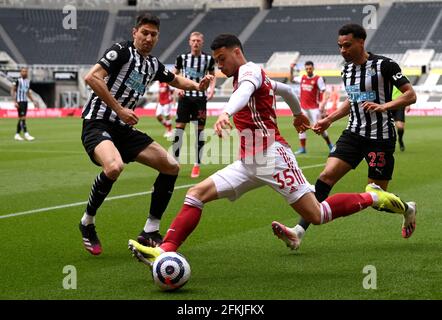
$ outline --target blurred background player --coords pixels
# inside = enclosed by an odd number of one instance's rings
[[[327,114],[330,114],[336,111],[337,110],[340,97],[339,86],[337,85],[333,85],[332,88],[332,90],[329,95],[328,100],[331,104],[330,108],[331,109],[327,110]]]
[[[295,76],[294,71],[295,64],[291,64],[291,82],[300,84],[300,100],[303,111],[307,116],[312,124],[316,123],[319,120],[325,115],[325,108],[327,101],[326,88],[324,80],[320,75],[314,75],[314,65],[312,61],[305,61],[305,70],[306,74],[301,76]],[[299,150],[294,153],[297,154],[303,154],[307,152],[306,145],[306,141],[307,137],[306,132],[299,133],[300,146]],[[330,151],[333,146],[329,138],[327,131],[324,131],[321,135],[324,139]]]
[[[403,140],[404,133],[405,127],[405,112],[409,113],[410,109],[410,106],[406,106],[395,110],[392,110],[393,117],[395,122],[395,126],[397,131],[398,136],[398,140],[400,148],[400,151],[405,151],[405,146]],[[397,87],[393,87],[392,100],[396,100],[398,97],[402,95],[402,93]]]
[[[28,133],[26,122],[26,117],[28,106],[28,98],[33,102],[36,108],[38,108],[38,103],[33,97],[30,91],[30,81],[28,78],[28,68],[21,68],[20,72],[20,76],[13,85],[11,89],[11,93],[15,106],[17,110],[19,119],[17,125],[16,133],[14,137],[15,140],[20,141],[26,140],[31,141],[36,139]],[[24,140],[20,134],[22,130],[24,133]]]
[[[204,143],[204,130],[207,112],[206,107],[208,100],[213,98],[215,86],[215,79],[211,82],[208,93],[191,90],[184,91],[178,89],[178,105],[177,110],[175,135],[173,147],[174,157],[179,161],[180,150],[182,145],[184,132],[187,123],[191,121],[197,122],[197,131],[196,160],[190,176],[193,178],[199,177],[201,160]],[[192,32],[189,39],[190,52],[179,55],[176,59],[175,68],[175,74],[181,74],[185,77],[197,82],[207,74],[215,76],[214,61],[212,56],[202,51],[204,43],[204,37],[202,33],[198,32]]]
[[[164,137],[170,137],[173,135],[171,119],[170,113],[173,106],[175,104],[174,91],[173,87],[169,86],[168,83],[160,82],[159,84],[158,99],[156,109],[156,117],[159,122],[166,128],[166,132],[164,133]]]

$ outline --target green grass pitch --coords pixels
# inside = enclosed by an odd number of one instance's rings
[[[397,151],[394,177],[389,189],[407,200],[415,200],[418,204],[417,230],[409,240],[401,238],[401,216],[378,212],[370,208],[349,218],[339,219],[323,226],[311,226],[298,252],[289,251],[272,233],[271,223],[274,219],[290,225],[298,221],[298,216],[277,193],[266,187],[250,192],[234,203],[222,200],[206,204],[199,226],[180,249],[192,266],[192,277],[185,287],[174,293],[163,293],[154,286],[147,268],[133,259],[127,249],[127,240],[136,236],[144,225],[150,201],[150,195],[139,195],[105,202],[97,214],[97,228],[103,247],[102,256],[93,257],[83,249],[78,223],[85,206],[75,203],[86,201],[94,178],[100,170],[89,161],[80,142],[81,120],[73,118],[61,119],[27,119],[28,127],[37,140],[30,142],[17,142],[13,140],[17,119],[0,119],[0,299],[284,299],[442,299],[442,222],[440,213],[442,206],[442,187],[441,162],[442,154],[441,117],[407,117],[405,138],[406,152]],[[150,191],[157,173],[153,169],[134,163],[127,166],[109,196],[128,195]],[[314,183],[326,160],[327,148],[321,138],[308,132],[308,154],[297,157],[309,182]],[[362,162],[358,169],[351,172],[334,187],[333,192],[363,192],[367,179],[367,166]],[[181,206],[187,189],[183,187],[175,191],[161,226],[163,233]],[[162,138],[163,128],[152,118],[141,118],[138,128],[147,132],[167,148],[171,143]],[[280,118],[280,129],[295,150],[299,146],[290,118]],[[77,289],[63,289],[64,268],[68,265],[75,266],[77,273]],[[363,289],[364,269],[369,264],[376,268],[376,289]],[[190,176],[191,165],[183,165],[176,187],[196,183]],[[346,121],[339,121],[329,130],[331,138],[335,140],[346,125]],[[202,166],[202,175],[198,181],[208,176],[223,165]],[[29,211],[33,213],[17,216],[4,216]],[[56,206],[60,209],[35,211]],[[208,125],[212,126],[215,119],[211,118]]]

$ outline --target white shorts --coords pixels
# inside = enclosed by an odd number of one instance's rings
[[[320,112],[319,108],[315,108],[317,109],[302,109],[303,113],[307,116],[310,121],[310,122],[312,125],[314,124],[321,119],[322,119],[322,116]]]
[[[310,192],[314,192],[314,187],[307,181],[297,163],[295,156],[289,147],[275,141],[267,150],[266,163],[262,164],[248,164],[241,160],[238,160],[213,174],[211,177],[216,187],[219,198],[227,198],[232,201],[237,199],[250,190],[266,185],[268,185],[283,196],[289,204],[294,203],[305,194]]]
[[[156,112],[155,114],[157,117],[161,115],[165,117],[169,116],[170,114],[171,108],[172,110],[173,103],[169,103],[169,104],[162,105],[158,103],[156,108]]]

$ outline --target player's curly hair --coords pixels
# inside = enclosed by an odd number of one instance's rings
[[[340,36],[345,35],[353,34],[353,37],[358,39],[362,39],[365,40],[367,36],[367,34],[365,30],[361,25],[355,24],[346,24],[339,29],[338,33]]]

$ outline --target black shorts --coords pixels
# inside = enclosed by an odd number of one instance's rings
[[[398,121],[405,122],[405,108],[399,108],[401,109],[393,110],[391,111],[394,119],[394,121]]]
[[[138,154],[154,141],[150,136],[130,126],[123,126],[117,123],[101,120],[83,120],[82,136],[81,137],[83,145],[93,163],[100,166],[94,158],[94,151],[96,146],[104,140],[111,140],[119,152],[124,163],[128,163],[134,161]]]
[[[28,106],[28,102],[24,102],[24,101],[22,102],[18,102],[19,107],[18,108],[18,116],[21,117],[25,117],[27,113]]]
[[[354,169],[358,166],[364,157],[368,165],[368,178],[376,180],[391,180],[394,168],[394,162],[395,140],[376,140],[368,139],[357,134],[344,130],[342,134],[337,141],[335,146],[330,153],[329,157],[336,157],[346,162]]]
[[[181,123],[188,123],[191,121],[198,121],[198,125],[205,126],[207,114],[206,106],[207,104],[207,97],[190,97],[184,96],[179,99],[178,104],[177,111],[176,122]]]

